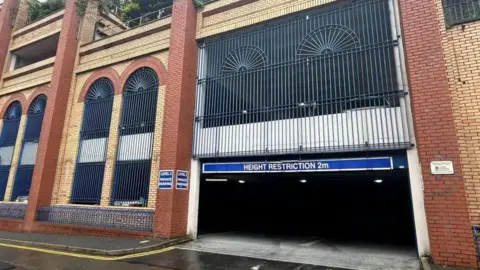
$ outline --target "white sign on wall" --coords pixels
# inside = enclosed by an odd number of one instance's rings
[[[431,173],[434,175],[453,175],[454,173],[454,169],[453,162],[451,161],[432,161],[431,164]]]

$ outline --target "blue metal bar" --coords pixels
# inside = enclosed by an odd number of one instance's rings
[[[116,162],[113,187],[111,200],[111,204],[117,206],[147,206],[149,189],[154,133],[156,114],[159,83],[157,74],[151,68],[140,68],[129,77],[126,83],[124,91],[122,113],[119,130],[119,143]]]
[[[114,87],[112,82],[106,78],[101,78],[94,82],[87,92],[80,136],[79,148],[72,189],[71,200],[71,204],[91,204],[96,205],[100,204],[103,183],[106,155],[113,103],[114,93]]]
[[[0,201],[4,200],[5,195],[6,187],[8,180],[13,154],[15,144],[21,119],[22,111],[21,105],[17,100],[8,106],[4,116],[3,125],[1,134],[0,139]]]
[[[30,188],[33,176],[34,167],[37,153],[37,149],[41,131],[47,99],[46,95],[40,95],[34,99],[28,110],[27,121],[22,143],[22,147],[19,164],[15,176],[15,180],[12,193],[11,200],[16,202],[19,198],[25,198],[29,196]]]

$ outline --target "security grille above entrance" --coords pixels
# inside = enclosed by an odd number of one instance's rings
[[[403,149],[411,147],[405,101],[406,91],[401,73],[402,65],[396,20],[392,11],[394,6],[391,0],[360,0],[333,4],[310,12],[287,17],[267,24],[200,41],[199,72],[195,127],[194,156],[198,158],[305,153]]]

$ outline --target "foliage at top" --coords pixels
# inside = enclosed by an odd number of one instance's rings
[[[27,1],[28,7],[28,22],[33,22],[45,17],[55,12],[64,8],[65,8],[65,4],[63,0],[48,0],[44,2],[40,2],[37,0],[29,0]]]

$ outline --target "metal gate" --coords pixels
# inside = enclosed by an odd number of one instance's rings
[[[101,78],[94,82],[88,91],[85,102],[82,127],[80,134],[80,140],[71,199],[71,203],[78,204],[100,204],[104,174],[107,149],[114,95],[114,87],[112,82],[106,78]]]
[[[11,200],[15,201],[21,197],[26,197],[29,195],[37,153],[41,130],[46,106],[47,98],[45,95],[41,95],[36,97],[29,107],[27,117],[27,121],[22,143],[22,150],[19,164],[17,168]]]
[[[123,96],[123,101],[122,114],[119,132],[119,140],[115,170],[113,190],[111,204],[119,206],[146,206],[148,202],[148,198],[151,170],[151,161],[153,148],[153,144],[159,82],[157,74],[151,68],[140,68],[129,77],[126,83]]]
[[[22,108],[20,102],[15,101],[8,107],[4,116],[2,131],[0,139],[0,201],[3,201],[5,196],[5,192],[8,180],[10,170],[16,141],[22,113]]]
[[[194,150],[195,157],[214,157],[248,155],[262,155],[402,149],[411,147],[405,100],[407,90],[403,85],[397,28],[393,2],[389,0],[361,0],[357,1],[343,1],[305,13],[294,15],[259,26],[203,40],[200,44]]]

